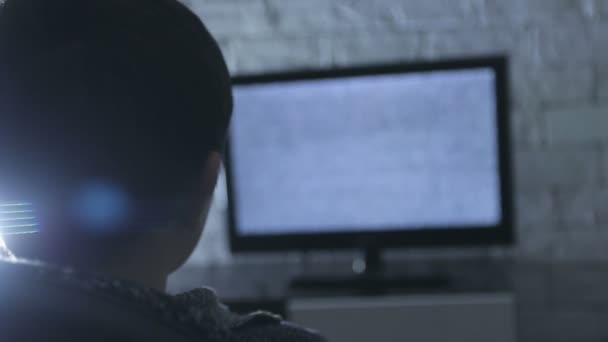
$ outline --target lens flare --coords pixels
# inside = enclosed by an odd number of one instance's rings
[[[128,214],[129,202],[127,194],[118,187],[112,184],[101,182],[89,184],[83,188],[76,199],[75,205],[76,215],[80,220],[86,229],[91,229],[100,232],[116,230],[126,218]]]
[[[15,257],[12,253],[8,248],[3,240],[1,234],[0,236],[0,259],[4,258],[5,259],[15,259]]]
[[[27,202],[14,201],[12,202],[0,202],[0,235],[17,234],[34,233],[39,232],[39,227],[36,218],[33,206],[31,203]]]

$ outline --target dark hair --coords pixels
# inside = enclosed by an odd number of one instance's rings
[[[93,184],[110,184],[127,194],[132,203],[130,216],[142,220],[193,219],[200,204],[195,202],[205,160],[211,151],[222,151],[232,107],[232,99],[229,74],[218,45],[197,16],[175,0],[7,0],[0,3],[0,198],[32,200],[42,208],[40,215],[49,221],[71,222],[70,206],[84,187]]]

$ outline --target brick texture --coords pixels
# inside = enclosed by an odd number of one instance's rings
[[[258,39],[260,40],[248,39],[242,39],[234,40],[231,45],[231,49],[234,53],[235,67],[235,73],[240,74],[247,74],[289,69],[296,69],[319,68],[321,64],[323,54],[328,52],[323,50],[319,40],[314,39],[272,38]]]
[[[414,60],[420,57],[422,41],[422,36],[418,33],[408,33],[402,34],[388,33],[380,36],[365,33],[352,36],[347,36],[341,35],[332,37],[329,48],[331,49],[334,64],[343,66],[357,64],[355,65],[387,62],[399,60],[401,61]]]
[[[523,149],[516,151],[514,161],[516,192],[541,191],[553,187],[569,188],[574,187],[593,186],[601,183],[603,176],[603,157],[601,149],[591,145],[582,144],[569,146],[558,146],[545,148]]]
[[[205,1],[189,0],[184,3],[202,19],[214,36],[219,39],[226,37],[230,38],[248,36],[258,36],[268,33],[272,28],[269,18],[266,14],[266,8],[265,3],[261,0],[237,1]]]
[[[546,118],[548,139],[551,143],[556,144],[599,143],[608,142],[608,106],[574,106],[570,108],[560,108],[555,110],[551,110],[546,113]]]
[[[599,100],[603,103],[608,103],[608,67],[601,67],[596,71],[597,83],[597,96]]]
[[[580,104],[591,101],[594,96],[594,86],[595,78],[593,66],[589,65],[575,66],[563,68],[535,66],[524,66],[517,69],[513,70],[512,84],[513,104],[516,108],[534,106],[555,107],[559,108],[569,104],[576,106]]]
[[[603,18],[608,18],[608,1],[606,0],[597,0],[598,2],[598,7],[599,15]]]
[[[546,132],[546,126],[544,117],[544,113],[536,109],[532,109],[519,109],[513,110],[510,117],[511,121],[510,125],[511,129],[512,144],[517,150],[526,148],[537,147],[545,143]]]
[[[538,52],[542,66],[547,66],[562,67],[569,66],[573,67],[585,65],[590,65],[593,63],[592,56],[593,51],[590,37],[588,32],[586,23],[582,20],[565,20],[556,25],[553,23],[542,24],[540,28],[540,36]]]
[[[499,0],[486,0],[485,3],[487,14],[491,21],[497,23],[507,23],[514,26],[542,22],[560,21],[566,19],[578,18],[584,16],[585,12],[585,6],[584,1],[558,0],[538,0],[534,1],[520,0],[514,0],[507,2]]]

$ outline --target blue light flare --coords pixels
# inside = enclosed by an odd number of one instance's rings
[[[93,230],[99,232],[108,232],[113,231],[119,228],[121,224],[125,222],[128,216],[129,208],[129,200],[127,194],[118,187],[108,183],[102,182],[95,182],[85,186],[76,197],[74,205],[76,217],[80,220],[84,228]]]

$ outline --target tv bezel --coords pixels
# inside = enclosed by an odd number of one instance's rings
[[[224,163],[228,195],[228,217],[230,248],[234,252],[264,252],[320,250],[329,249],[375,248],[471,246],[496,245],[511,245],[515,240],[513,228],[514,217],[513,206],[509,118],[508,58],[504,56],[485,56],[473,58],[362,66],[321,70],[310,70],[266,73],[262,74],[237,76],[232,79],[233,85],[243,85],[363,76],[395,74],[481,68],[492,68],[495,73],[496,116],[502,220],[499,224],[487,226],[469,226],[433,227],[398,229],[390,229],[379,231],[355,232],[339,232],[304,234],[290,234],[248,235],[239,234],[237,225],[235,193],[231,163],[231,144],[227,143]]]

